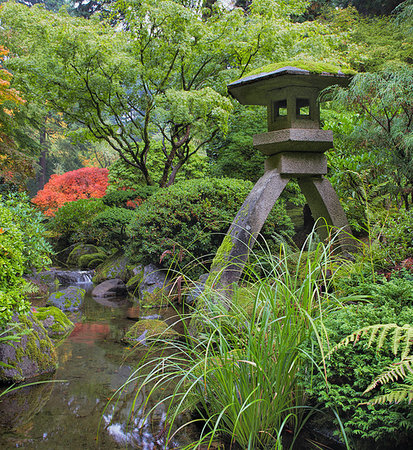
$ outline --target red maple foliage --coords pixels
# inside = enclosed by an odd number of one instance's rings
[[[104,168],[85,167],[59,175],[52,175],[50,179],[43,189],[39,191],[32,201],[34,203],[43,210],[46,215],[50,216],[54,216],[57,210],[66,203],[77,200],[91,198],[100,198],[105,195],[108,184],[108,170]]]

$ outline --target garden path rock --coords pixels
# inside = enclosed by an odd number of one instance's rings
[[[127,291],[125,283],[120,279],[111,279],[102,282],[95,287],[92,292],[92,297],[102,298],[121,297],[126,295]]]
[[[0,381],[6,383],[22,382],[46,374],[52,373],[56,370],[58,361],[55,349],[45,329],[30,311],[29,315],[13,316],[12,323],[17,323],[21,332],[25,333],[18,342],[9,343],[0,343],[0,362],[5,363],[11,367],[5,367],[0,364]],[[17,330],[13,329],[10,334],[15,335]]]
[[[74,286],[70,286],[65,289],[51,294],[47,302],[47,306],[54,306],[63,311],[69,311],[71,312],[79,310],[84,298],[85,294],[85,289],[78,287]]]

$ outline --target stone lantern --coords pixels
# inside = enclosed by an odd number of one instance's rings
[[[253,146],[267,156],[264,175],[260,178],[243,204],[226,235],[213,261],[207,284],[225,288],[239,280],[250,250],[266,219],[276,201],[291,178],[296,178],[309,205],[314,219],[325,218],[319,222],[318,232],[323,239],[328,238],[329,225],[343,230],[342,236],[350,234],[347,220],[336,193],[330,183],[324,176],[327,172],[327,161],[324,152],[333,147],[333,133],[329,130],[322,130],[320,126],[320,110],[318,100],[320,91],[331,85],[348,85],[350,78],[342,73],[315,73],[294,67],[288,66],[273,71],[245,77],[228,85],[228,92],[242,104],[267,106],[268,132],[253,136]],[[340,243],[346,244],[344,237]]]

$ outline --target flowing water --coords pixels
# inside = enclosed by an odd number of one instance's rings
[[[165,411],[160,407],[156,409],[151,420],[143,424],[138,414],[134,420],[128,420],[136,390],[136,383],[131,384],[124,392],[119,402],[107,404],[109,397],[124,383],[143,355],[144,350],[131,354],[131,350],[120,342],[124,332],[135,322],[127,318],[140,315],[136,308],[130,309],[131,305],[127,299],[96,301],[87,292],[81,313],[77,315],[75,327],[72,332],[58,347],[59,366],[53,378],[54,382],[25,387],[0,398],[0,449],[24,448],[31,449],[103,449],[134,448],[152,450],[157,449],[164,425]],[[181,448],[191,438],[187,435],[180,435],[168,448]],[[149,310],[148,314],[154,315],[160,313],[166,321],[171,320],[173,311],[165,309],[160,311]],[[81,287],[92,288],[87,275],[81,281]],[[144,399],[140,398],[137,403],[139,410],[139,404]]]

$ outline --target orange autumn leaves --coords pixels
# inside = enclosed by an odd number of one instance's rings
[[[4,58],[8,55],[9,51],[7,49],[0,45],[0,105],[4,103],[4,102],[8,100],[13,102],[17,104],[25,102],[20,96],[18,91],[10,87],[10,83],[12,78],[12,74],[3,68],[3,64]],[[11,111],[8,113],[12,114]]]
[[[40,208],[44,211],[45,215],[54,216],[57,210],[66,203],[80,199],[95,198],[100,198],[105,195],[108,184],[108,170],[103,168],[86,167],[58,175],[52,175],[49,181],[41,191],[39,191],[32,201]]]
[[[27,175],[32,173],[32,163],[22,152],[17,150],[15,143],[12,138],[5,133],[5,124],[0,116],[0,174],[6,181],[18,183],[19,178],[25,179]],[[2,110],[4,120],[9,117],[13,118],[13,112],[12,107],[17,106],[25,102],[17,90],[11,87],[12,74],[3,67],[3,63],[9,52],[7,49],[0,45],[0,106]],[[9,103],[6,108],[5,102]]]

